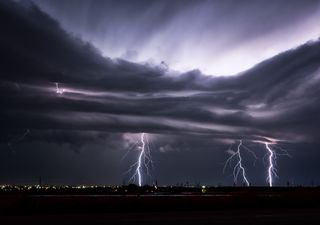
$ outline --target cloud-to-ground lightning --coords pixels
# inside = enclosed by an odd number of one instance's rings
[[[268,142],[261,142],[264,144],[267,151],[266,157],[267,156],[268,158],[267,163],[268,161],[267,170],[267,182],[270,187],[272,187],[274,182],[274,178],[277,177],[278,177],[276,167],[277,161],[277,156],[280,155],[284,155],[290,157],[292,156],[284,149],[277,145],[278,143],[277,141],[273,140],[272,140]],[[278,152],[280,151],[281,153]]]
[[[127,173],[131,172],[134,168],[134,172],[132,176],[129,180],[129,182],[137,182],[139,186],[142,186],[143,182],[143,175],[150,175],[149,170],[150,170],[150,166],[152,166],[152,160],[149,147],[147,135],[146,133],[141,133],[140,137],[139,146],[138,144],[139,153],[138,158],[136,162],[130,166],[129,170],[125,173]],[[135,143],[136,147],[138,143]]]
[[[283,156],[291,157],[287,150],[286,150],[279,145],[280,140],[275,139],[271,138],[263,137],[266,141],[257,140],[253,140],[252,142],[262,144],[267,151],[262,161],[265,163],[267,162],[267,177],[266,179],[268,186],[272,187],[274,184],[274,180],[278,177],[276,168],[277,162],[277,156]],[[225,172],[227,165],[231,164],[234,159],[237,163],[234,165],[233,170],[234,183],[237,183],[239,175],[240,173],[244,183],[249,187],[250,183],[247,177],[245,168],[243,165],[243,156],[241,150],[243,149],[250,153],[255,159],[254,165],[258,158],[254,152],[249,148],[243,144],[243,140],[240,140],[237,147],[237,151],[231,150],[231,146],[227,152],[232,155],[226,160],[223,170]]]
[[[144,139],[145,133],[142,133],[141,138],[141,142],[142,144],[140,153],[138,159],[138,165],[136,169],[136,172],[138,176],[138,183],[140,187],[142,183],[142,181],[141,172],[142,174],[141,167],[141,163],[142,157],[145,153],[145,143]]]
[[[63,89],[59,88],[59,83],[55,83],[56,87],[56,92],[57,94],[61,94],[62,95],[65,91],[65,89]]]
[[[273,185],[273,178],[274,174],[276,177],[276,172],[274,166],[274,161],[276,156],[273,150],[270,148],[269,143],[265,143],[265,146],[269,153],[268,162],[269,163],[268,168],[268,176],[267,180],[269,184],[270,187],[274,186]]]
[[[227,160],[224,167],[223,171],[225,171],[227,165],[235,158],[237,158],[237,162],[235,165],[233,170],[234,182],[237,183],[238,177],[240,173],[241,173],[243,181],[248,186],[250,186],[250,183],[247,177],[245,169],[242,162],[243,160],[241,154],[241,148],[243,145],[242,140],[240,140],[238,145],[237,147],[237,151],[232,151],[231,155]],[[246,148],[250,153],[252,153],[256,160],[256,156],[250,149]]]

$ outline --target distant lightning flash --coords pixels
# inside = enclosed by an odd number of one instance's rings
[[[242,140],[240,140],[238,145],[237,147],[237,151],[232,153],[232,155],[228,158],[226,162],[223,170],[225,171],[226,166],[231,162],[233,158],[237,157],[237,161],[236,165],[235,165],[233,170],[234,182],[236,183],[238,179],[239,174],[241,173],[243,181],[245,182],[247,186],[250,186],[250,184],[247,178],[245,169],[242,163],[241,149],[242,145]],[[256,158],[255,154],[251,151],[248,151],[253,154],[255,158]],[[248,149],[247,147],[246,149]]]
[[[153,164],[150,152],[147,136],[145,133],[141,133],[140,140],[138,148],[140,150],[137,161],[132,165],[131,165],[129,169],[126,173],[130,172],[135,168],[133,176],[131,177],[129,181],[135,182],[137,178],[138,186],[142,186],[143,180],[143,175],[145,174],[150,175],[149,172],[150,168]],[[135,145],[138,144],[137,142]]]
[[[18,143],[22,141],[30,132],[29,128],[28,130],[27,128],[26,130],[22,135],[17,137],[13,140],[8,142],[8,144],[7,144],[10,149],[13,150],[12,146],[14,142],[15,143]]]
[[[55,83],[56,87],[56,92],[57,94],[61,94],[62,95],[65,91],[65,89],[60,89],[59,87],[59,83]]]

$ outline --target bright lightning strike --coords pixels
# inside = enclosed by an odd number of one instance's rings
[[[138,159],[138,165],[136,169],[136,172],[138,176],[138,183],[140,187],[142,183],[141,170],[141,163],[142,157],[145,153],[145,143],[144,139],[145,133],[142,133],[141,138],[141,142],[142,144],[140,153]]]
[[[283,156],[283,155],[291,158],[292,157],[286,150],[279,146],[278,146],[276,142],[271,142],[273,143],[264,142],[265,146],[268,152],[268,170],[267,181],[269,186],[271,187],[273,186],[274,178],[274,177],[278,177],[275,166],[276,166],[277,162],[277,156]],[[273,146],[271,149],[270,145],[274,145]]]
[[[146,175],[150,175],[149,173],[150,167],[153,163],[151,158],[150,149],[149,147],[147,135],[145,133],[141,133],[140,138],[138,149],[140,150],[137,161],[132,165],[131,165],[129,169],[126,173],[128,173],[134,169],[132,168],[135,168],[133,176],[130,178],[129,182],[136,182],[137,179],[137,181],[139,186],[142,186],[143,180],[143,175],[148,174]]]
[[[268,172],[268,176],[267,180],[269,184],[270,187],[274,186],[273,185],[273,176],[277,176],[276,173],[276,171],[274,165],[274,161],[276,156],[273,150],[270,148],[269,143],[265,143],[266,149],[268,150],[269,154],[268,163],[269,161]]]
[[[255,141],[264,145],[267,152],[264,158],[267,157],[268,159],[266,160],[268,165],[267,166],[267,178],[266,180],[270,188],[271,187],[274,185],[274,178],[276,178],[278,177],[276,168],[277,162],[277,156],[283,156],[283,155],[291,158],[292,157],[288,152],[288,151],[284,149],[278,144],[278,140],[269,138],[265,138],[269,141]],[[264,159],[263,162],[265,162]]]
[[[55,83],[56,87],[56,92],[57,94],[61,94],[62,95],[65,91],[65,89],[60,89],[59,87],[59,83]]]
[[[235,165],[233,170],[234,182],[237,183],[238,177],[240,173],[241,173],[243,181],[248,186],[250,186],[250,183],[247,178],[245,169],[242,162],[241,149],[242,145],[243,147],[242,140],[240,140],[238,145],[237,147],[237,151],[232,151],[231,155],[227,160],[224,167],[223,171],[225,171],[227,165],[235,158],[237,158],[237,162]],[[256,155],[250,150],[251,151],[247,150],[251,153],[252,153],[256,160]],[[248,149],[247,147],[246,149]]]
[[[278,177],[276,168],[277,162],[277,156],[284,155],[290,157],[292,156],[283,148],[278,144],[278,140],[269,138],[265,138],[269,141],[254,141],[252,142],[263,144],[267,152],[263,158],[263,162],[265,163],[265,158],[268,157],[267,164],[267,182],[270,187],[274,186],[274,179]],[[248,186],[251,186],[247,178],[246,171],[242,163],[243,159],[242,154],[242,150],[246,150],[247,152],[251,153],[253,157],[257,160],[257,156],[253,151],[243,144],[241,139],[237,147],[237,151],[233,151],[233,150],[229,148],[228,153],[232,155],[227,159],[227,160],[224,166],[223,173],[227,167],[235,158],[237,162],[233,168],[233,172],[234,182],[237,183],[239,175],[241,174],[244,183]]]

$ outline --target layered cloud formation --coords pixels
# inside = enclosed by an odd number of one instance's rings
[[[64,1],[34,0],[41,8],[58,20],[65,29],[89,41],[99,48],[104,55],[110,57],[124,57],[130,61],[138,62],[142,61],[155,62],[165,61],[172,68],[181,71],[186,71],[199,68],[203,73],[211,75],[232,75],[248,69],[258,63],[277,54],[300,45],[308,40],[317,39],[319,35],[320,5],[319,0],[309,0],[307,3],[299,0],[281,1],[246,0],[241,2],[232,0],[217,1],[213,0],[209,1],[205,0],[196,1],[190,0],[159,0],[149,1],[145,0],[127,1],[74,0]]]
[[[122,59],[112,59],[102,56],[100,51],[90,44],[72,36],[62,29],[58,23],[33,4],[24,2],[19,4],[4,0],[0,4],[1,25],[2,33],[0,40],[1,67],[0,72],[1,107],[0,114],[2,143],[12,142],[12,134],[30,131],[26,140],[50,143],[65,143],[80,146],[86,143],[107,140],[112,148],[114,140],[124,140],[123,133],[137,133],[144,132],[156,135],[172,136],[159,149],[162,153],[183,148],[189,149],[196,146],[184,146],[186,140],[192,136],[203,143],[210,139],[214,143],[230,143],[241,138],[256,141],[270,138],[292,143],[319,143],[320,111],[320,41],[311,41],[271,58],[236,76],[230,77],[212,77],[204,75],[198,70],[181,73],[169,70],[162,64],[157,65],[133,63]],[[56,84],[65,91],[61,94],[56,93]]]
[[[1,42],[2,66],[1,77],[2,93],[1,97],[3,126],[9,129],[20,129],[24,128],[40,130],[84,130],[108,132],[182,133],[225,138],[236,138],[242,136],[252,140],[267,137],[291,141],[310,141],[319,139],[316,129],[319,125],[319,114],[320,48],[319,41],[311,42],[276,56],[235,77],[209,77],[196,70],[174,75],[160,66],[154,66],[131,63],[124,60],[112,60],[104,57],[92,46],[68,35],[58,24],[33,5],[18,7],[11,3],[4,2],[1,7],[3,19],[3,34]],[[65,91],[62,95],[56,94],[55,83],[59,83]]]

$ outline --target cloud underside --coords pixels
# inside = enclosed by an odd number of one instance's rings
[[[43,141],[50,141],[80,143],[100,138],[109,133],[138,133],[143,132],[156,134],[205,136],[209,138],[226,139],[242,139],[259,140],[268,137],[293,142],[319,140],[320,112],[320,41],[310,42],[276,56],[257,65],[253,68],[234,77],[207,77],[197,70],[179,74],[174,74],[160,66],[130,63],[124,60],[113,60],[104,57],[91,45],[71,36],[60,28],[59,24],[34,5],[21,6],[12,2],[2,1],[0,5],[1,25],[0,49],[1,59],[0,97],[1,105],[0,116],[2,137],[9,133],[23,131],[28,129],[32,131],[31,138]],[[62,95],[56,92],[56,82],[63,91]]]

